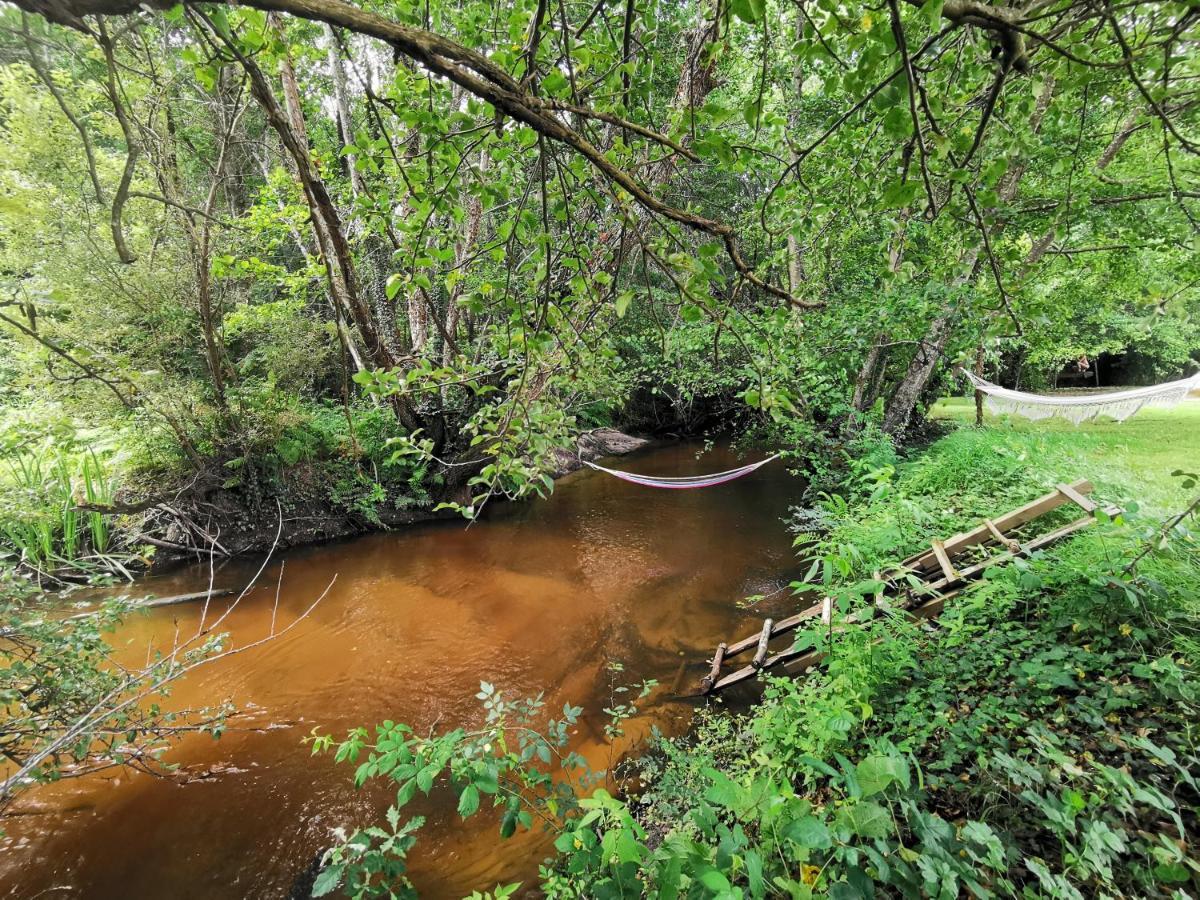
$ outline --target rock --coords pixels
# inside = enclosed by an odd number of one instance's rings
[[[560,478],[582,467],[579,459],[594,460],[604,456],[627,454],[647,446],[650,442],[646,439],[632,436],[611,428],[599,428],[582,434],[578,441],[576,454],[565,450],[558,451],[556,456],[558,464],[550,474],[554,478]]]

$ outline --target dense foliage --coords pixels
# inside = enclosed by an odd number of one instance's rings
[[[966,362],[1028,385],[1049,384],[1067,361],[1104,355],[1111,378],[1156,380],[1186,371],[1200,339],[1196,333],[1194,9],[1167,1],[1119,11],[1070,1],[1022,9],[933,0],[853,8],[832,3],[600,4],[373,4],[367,13],[346,4],[140,7],[120,0],[46,5],[30,0],[6,11],[0,74],[3,283],[0,362],[6,373],[0,428],[19,477],[5,478],[6,544],[43,570],[79,556],[209,547],[219,524],[223,550],[264,543],[252,525],[280,499],[287,509],[321,509],[331,532],[389,524],[445,503],[472,516],[489,497],[543,491],[556,454],[578,428],[612,422],[675,431],[748,416],[777,422],[783,440],[809,444],[820,427],[863,413],[898,435],[953,363]],[[53,489],[28,483],[27,463],[61,482],[60,459],[46,447],[65,436],[90,452],[119,448],[106,462],[105,539],[76,539],[55,519]]]

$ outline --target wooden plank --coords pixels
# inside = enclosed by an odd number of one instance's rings
[[[946,551],[942,541],[934,539],[931,544],[931,548],[940,566],[945,578],[949,580],[953,580],[957,578],[958,574],[952,565]]]
[[[722,642],[717,647],[713,657],[710,673],[702,679],[701,684],[703,693],[708,693],[716,682],[718,678],[722,664],[724,660],[727,649],[726,643]]]
[[[1085,512],[1092,513],[1096,510],[1098,505],[1092,500],[1075,490],[1071,485],[1065,484],[1057,484],[1057,490],[1083,509]]]
[[[799,613],[779,621],[773,627],[772,637],[776,637],[794,630],[809,618],[819,615],[821,608],[820,603],[807,608]],[[757,647],[760,635],[756,634],[729,645],[726,654],[726,659],[737,655],[753,647]]]
[[[1068,502],[1067,497],[1055,490],[994,520],[993,524],[1002,532],[1010,531]],[[962,550],[986,542],[991,536],[991,532],[985,524],[945,540],[942,545],[951,558]],[[912,556],[901,563],[901,567],[920,572],[936,570],[937,564],[936,556],[931,549]],[[1090,494],[1094,489],[1092,483],[1084,478],[1069,486],[1082,495]]]
[[[823,624],[828,625],[832,623],[832,597],[827,596],[822,600],[821,611],[821,620]]]
[[[983,522],[999,545],[1006,547],[1013,552],[1017,552],[1020,546],[1018,542],[1004,535],[992,520],[988,519]]]
[[[764,621],[763,628],[758,640],[758,644],[755,655],[751,664],[755,669],[760,669],[767,656],[769,642],[772,636],[773,620],[769,618]]]

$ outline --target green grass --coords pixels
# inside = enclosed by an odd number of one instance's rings
[[[1088,477],[1095,483],[1102,498],[1123,504],[1135,501],[1146,513],[1165,514],[1176,511],[1189,499],[1180,478],[1171,476],[1172,471],[1200,471],[1200,400],[1191,399],[1171,409],[1146,409],[1122,424],[1107,420],[1075,426],[1059,418],[1034,422],[1018,417],[985,415],[984,429],[1014,446],[1024,446],[1039,457],[1034,463],[1043,470],[1061,466],[1060,480]],[[931,411],[931,417],[970,425],[974,420],[974,405],[971,399],[950,398],[939,401]]]

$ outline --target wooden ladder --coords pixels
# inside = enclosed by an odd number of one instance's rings
[[[1007,562],[1017,555],[1033,553],[1091,525],[1098,509],[1111,516],[1121,511],[1117,506],[1101,506],[1087,496],[1095,489],[1090,481],[1082,479],[1070,484],[1059,484],[1054,491],[994,519],[985,519],[979,526],[944,540],[932,539],[929,548],[904,560],[885,582],[877,603],[882,605],[890,598],[900,602],[893,604],[917,619],[939,615],[946,601],[959,592],[966,583],[979,579],[988,568]],[[799,674],[820,660],[822,653],[790,647],[772,653],[769,646],[772,640],[796,630],[815,618],[832,624],[832,599],[827,597],[794,615],[777,621],[767,618],[759,632],[733,643],[720,643],[711,658],[709,672],[700,681],[701,694],[709,694],[756,677],[759,672],[782,666],[789,674]],[[1070,502],[1084,510],[1084,517],[1022,543],[1009,533]],[[988,548],[994,546],[1000,551],[968,565],[954,563],[970,547]],[[724,673],[725,662],[753,648],[755,653],[749,665]],[[838,628],[864,620],[861,611],[843,618]]]

